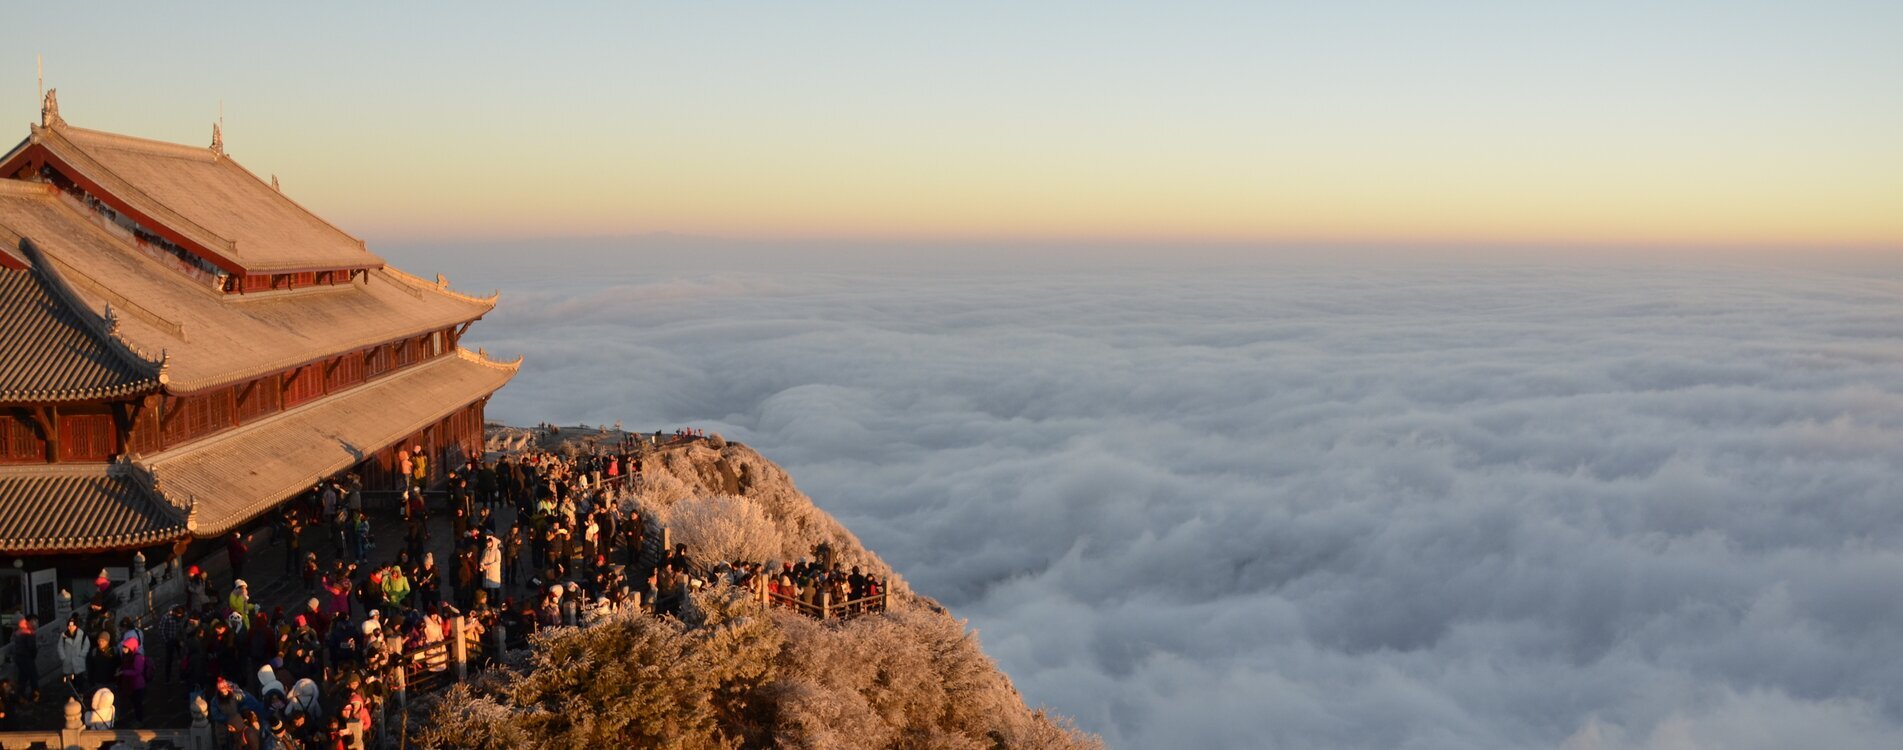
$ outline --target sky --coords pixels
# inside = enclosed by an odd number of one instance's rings
[[[1030,704],[1050,706],[1119,748],[1505,750],[1883,750],[1903,739],[1903,327],[1903,258],[1824,268],[1802,256],[1774,260],[1430,259],[1128,257],[1082,266],[940,251],[900,268],[866,263],[859,253],[797,253],[652,238],[637,242],[573,242],[543,255],[454,243],[392,250],[404,267],[454,269],[465,288],[502,288],[502,304],[465,341],[526,363],[487,411],[507,423],[614,424],[644,431],[694,425],[755,447],[922,592],[968,621]]]
[[[35,54],[72,124],[178,142],[205,143],[222,106],[228,152],[321,214],[375,243],[669,233],[734,238],[924,242],[1405,244],[1896,249],[1903,237],[1903,50],[1903,6],[1893,2],[1311,3],[1098,3],[607,3],[533,7],[515,3],[121,5],[28,4],[8,15],[30,38],[0,53],[0,107],[21,130],[36,118]]]
[[[1102,3],[496,4],[25,5],[8,16],[22,40],[0,51],[0,107],[21,130],[36,119],[35,54],[73,125],[202,144],[222,107],[228,152],[404,268],[505,295],[468,341],[526,365],[489,408],[501,420],[704,426],[756,446],[923,591],[967,617],[1030,703],[1050,705],[1123,748],[1890,748],[1903,733],[1903,556],[1897,250],[1903,246],[1903,4],[1892,2]],[[1856,266],[1741,259],[1756,248],[1876,251]],[[1328,248],[1498,248],[1486,260],[1338,254]]]

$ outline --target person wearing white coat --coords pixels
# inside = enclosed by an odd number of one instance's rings
[[[84,718],[84,727],[91,730],[113,730],[116,717],[113,692],[108,688],[100,687],[93,694],[90,707],[86,712]]]
[[[310,678],[304,678],[297,681],[292,687],[287,708],[287,713],[295,712],[305,714],[313,723],[323,716],[320,701],[320,690],[316,683]]]
[[[492,592],[499,591],[502,585],[503,571],[503,560],[500,545],[500,540],[493,536],[488,536],[486,540],[486,544],[481,557],[479,567],[482,577],[482,587]],[[490,597],[492,601],[496,599],[495,593],[491,593]]]

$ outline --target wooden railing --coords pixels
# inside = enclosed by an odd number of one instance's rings
[[[354,719],[350,723],[353,750],[382,746],[407,734],[409,696],[440,691],[468,679],[471,661],[470,621],[460,615],[448,618],[443,640],[406,649],[394,644],[389,651],[394,655],[378,674],[391,696],[378,702],[371,738]],[[215,750],[221,728],[209,725],[202,710],[202,698],[192,704],[192,726],[184,729],[83,730],[78,701],[68,701],[66,728],[55,730],[0,732],[0,749],[40,746],[51,748],[101,747],[120,740],[135,748],[156,744],[191,750]],[[140,555],[131,570],[131,579],[115,591],[115,617],[130,616],[143,628],[151,624],[156,612],[164,611],[167,601],[184,597],[184,580],[177,561],[148,571]],[[879,594],[834,602],[830,591],[821,592],[815,605],[761,588],[756,597],[763,605],[781,607],[823,620],[844,619],[885,611],[889,600],[889,578],[878,578]],[[481,636],[480,647],[499,657],[504,651],[528,646],[529,628],[512,629],[500,622]],[[562,626],[586,627],[614,610],[566,596],[562,611]],[[642,542],[641,564],[658,564],[673,544],[670,530],[654,524]],[[601,488],[630,489],[638,476],[625,472],[613,477],[602,477]],[[624,606],[637,612],[650,611],[661,602],[645,601],[638,590]],[[686,574],[703,581],[714,582],[719,576],[704,565],[692,565]],[[40,671],[49,676],[57,672],[56,667]],[[689,441],[701,438],[681,436],[676,440]],[[43,656],[56,649],[41,647]]]
[[[888,595],[884,580],[880,580],[880,592],[866,596],[837,602],[832,601],[831,592],[821,592],[816,603],[808,603],[798,598],[762,589],[757,597],[763,604],[791,609],[818,619],[845,619],[885,611],[888,603]]]

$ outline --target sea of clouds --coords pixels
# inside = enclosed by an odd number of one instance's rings
[[[393,261],[424,273],[447,271],[465,291],[501,287],[504,302],[470,337],[500,356],[527,355],[522,375],[490,404],[492,419],[626,424],[636,430],[698,425],[756,446],[924,592],[967,619],[1024,694],[1126,748],[1893,748],[1903,745],[1903,263],[1808,267],[1804,262],[1198,258],[1080,256],[1032,262],[1007,253],[748,252],[717,246],[599,248],[386,248]]]

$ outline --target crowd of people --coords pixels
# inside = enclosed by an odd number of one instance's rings
[[[697,563],[681,543],[648,560],[649,524],[636,509],[620,507],[618,485],[641,472],[639,442],[630,441],[572,454],[530,452],[493,461],[471,460],[444,473],[440,490],[427,493],[430,455],[419,446],[399,453],[390,485],[371,492],[354,473],[327,480],[282,507],[272,525],[284,559],[284,580],[302,588],[299,605],[260,606],[244,576],[253,550],[235,532],[225,543],[232,579],[223,589],[197,565],[186,569],[185,599],[144,628],[131,619],[111,620],[106,579],[88,612],[66,621],[59,645],[63,683],[84,708],[84,723],[91,728],[142,726],[150,683],[182,683],[189,695],[205,697],[209,718],[237,748],[346,748],[352,725],[373,734],[392,691],[442,677],[450,667],[449,642],[460,631],[470,669],[491,665],[501,632],[514,641],[540,628],[578,624],[637,602],[659,614],[677,613],[688,592],[710,586],[736,586],[782,606],[816,612],[829,601],[840,615],[877,609],[883,582],[839,562],[823,544],[812,561]],[[399,543],[379,549],[371,516],[403,529]],[[10,718],[11,701],[36,700],[0,680],[0,722]],[[31,618],[22,621],[13,643],[36,643]],[[21,667],[21,685],[38,685],[38,679]]]

